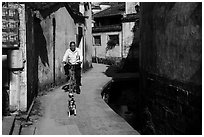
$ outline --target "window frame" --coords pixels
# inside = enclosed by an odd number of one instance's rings
[[[111,40],[110,36],[117,36],[118,38],[118,43],[114,46],[119,46],[120,44],[120,35],[118,34],[108,34],[108,41]]]
[[[101,43],[101,39],[101,35],[95,35],[93,36],[94,38],[94,46],[102,46]],[[98,42],[96,45],[96,41],[95,38],[98,37],[100,38],[99,41],[100,39],[100,41],[99,45]]]

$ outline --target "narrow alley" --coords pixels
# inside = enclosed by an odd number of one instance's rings
[[[104,2],[2,2],[2,126],[2,135],[8,135],[198,135],[202,134],[202,2]],[[70,93],[64,91],[64,87],[69,87],[69,92],[76,91],[73,98]],[[69,117],[68,106],[70,111],[76,112],[76,116]]]
[[[104,101],[101,96],[101,92],[103,88],[111,79],[104,74],[105,70],[107,69],[107,65],[99,64],[93,64],[93,68],[82,76],[82,86],[81,90],[82,90],[81,94],[77,94],[75,95],[77,107],[77,116],[68,117],[67,112],[67,98],[68,100],[67,92],[65,92],[60,87],[55,89],[51,92],[47,94],[40,97],[40,99],[43,110],[40,110],[43,112],[43,116],[39,118],[39,120],[31,126],[23,128],[21,134],[28,134],[33,135],[31,134],[42,135],[129,135],[135,135],[140,134],[135,130],[122,118],[111,109]],[[32,115],[30,118],[32,119]]]

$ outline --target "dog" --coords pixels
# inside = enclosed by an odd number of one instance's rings
[[[68,115],[70,118],[70,115],[74,114],[75,117],[76,115],[76,104],[74,99],[74,95],[71,93],[69,93],[68,107]]]
[[[66,92],[71,92],[76,93],[76,86],[73,87],[73,90],[70,89],[70,86],[72,85],[68,84],[66,85],[65,85],[61,88]]]
[[[65,85],[61,88],[66,92],[70,91],[69,90],[69,84]]]
[[[68,95],[70,99],[73,98],[74,98],[74,94],[71,92],[69,92]]]

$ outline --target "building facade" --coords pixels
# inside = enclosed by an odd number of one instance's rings
[[[135,25],[135,21],[140,18],[138,17],[134,7],[139,3],[135,2],[107,2],[103,3],[102,1],[101,5],[105,4],[110,6],[96,13],[93,16],[94,21],[93,34],[93,39],[94,43],[93,50],[93,57],[96,58],[104,58],[102,59],[111,58],[115,58],[119,60],[120,60],[127,57],[129,50],[129,49],[132,44],[134,36],[134,34],[133,30]]]
[[[85,20],[85,17],[79,11],[79,3],[56,3],[52,2],[48,3],[41,2],[39,3],[28,3],[22,4],[14,3],[17,7],[19,18],[20,25],[18,29],[19,31],[19,39],[17,44],[18,46],[13,48],[5,44],[5,47],[3,47],[3,59],[4,69],[7,74],[4,78],[4,89],[6,89],[6,93],[9,102],[8,105],[10,111],[17,111],[15,110],[27,111],[33,100],[38,94],[40,92],[56,85],[66,82],[66,78],[64,74],[64,69],[62,64],[62,60],[63,56],[71,41],[75,41],[77,45],[81,50],[84,58],[83,65],[86,64],[86,66],[82,68],[87,69],[91,67],[91,60],[90,58],[91,54],[87,48],[91,45],[92,39],[86,36],[90,34],[84,31],[91,29],[91,25],[84,23],[90,20],[89,18]],[[6,6],[13,3],[5,3]]]

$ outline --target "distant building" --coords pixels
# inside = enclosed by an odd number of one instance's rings
[[[139,19],[138,13],[136,13],[135,8],[135,6],[139,3],[137,2],[126,2],[128,3],[122,2],[101,2],[103,3],[99,3],[99,5],[107,5],[105,9],[95,13],[93,16],[94,23],[94,27],[92,28],[93,34],[93,57],[105,59],[106,58],[117,58],[119,59],[126,58],[128,53],[129,48],[132,44],[133,39],[134,35],[133,30],[135,27],[135,23],[137,19]]]

